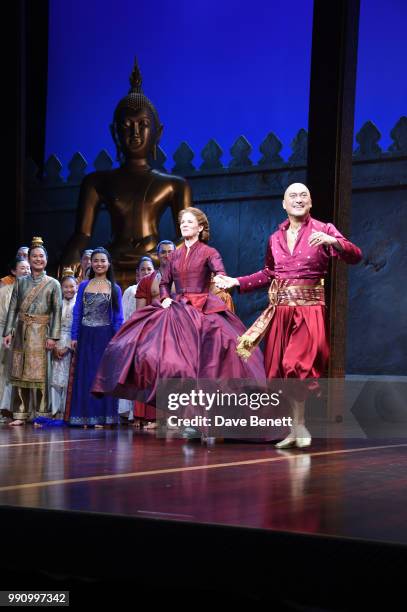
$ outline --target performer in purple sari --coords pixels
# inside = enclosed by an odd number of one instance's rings
[[[171,253],[160,284],[160,301],[154,300],[152,304],[136,312],[123,326],[108,345],[101,361],[92,391],[97,395],[107,394],[130,399],[143,398],[148,404],[154,404],[159,380],[168,378],[199,379],[248,379],[265,381],[265,375],[262,353],[256,349],[251,360],[247,362],[236,354],[236,338],[246,331],[239,318],[230,311],[221,299],[209,291],[212,273],[222,275],[224,268],[220,253],[205,243],[209,238],[209,225],[206,215],[198,209],[191,207],[180,213],[179,219],[184,245]],[[175,286],[176,292],[175,300],[170,297],[172,282]]]

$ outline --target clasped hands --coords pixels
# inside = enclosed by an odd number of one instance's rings
[[[340,246],[335,238],[323,232],[313,232],[309,239],[309,245],[311,246],[330,245],[335,247]],[[213,277],[213,281],[218,289],[227,290],[240,285],[239,279],[220,274],[217,275]],[[171,304],[173,300],[170,298],[165,298],[161,303],[162,308],[168,308]]]
[[[58,360],[61,360],[64,356],[70,349],[69,347],[60,348],[56,345],[53,350],[53,357]]]
[[[230,277],[225,275],[219,274],[219,275],[214,276],[213,281],[218,289],[220,289],[227,290],[240,285],[239,280],[236,278]]]

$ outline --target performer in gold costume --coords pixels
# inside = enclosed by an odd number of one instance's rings
[[[42,416],[48,416],[47,387],[48,364],[47,351],[53,350],[60,334],[62,298],[59,282],[46,275],[44,271],[47,263],[47,254],[41,238],[34,237],[29,251],[30,275],[16,280],[3,333],[5,347],[12,349],[10,381],[14,388],[12,402],[14,420],[11,425],[23,425],[30,416],[31,410],[34,417],[37,412]]]
[[[111,219],[112,239],[107,247],[112,256],[116,277],[124,289],[133,282],[135,270],[141,257],[147,255],[155,257],[157,245],[159,241],[158,230],[159,220],[166,208],[170,207],[176,229],[178,213],[189,206],[191,202],[191,191],[185,179],[153,170],[147,160],[153,158],[163,130],[157,111],[151,102],[142,92],[142,81],[140,72],[136,61],[130,80],[131,88],[128,95],[119,102],[115,110],[111,131],[117,150],[117,158],[121,165],[118,169],[94,172],[86,176],[81,185],[75,230],[64,251],[61,264],[75,266],[80,262],[80,252],[87,247],[92,233],[98,209],[102,203],[106,204]]]

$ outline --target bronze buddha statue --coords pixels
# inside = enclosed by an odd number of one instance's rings
[[[141,75],[136,61],[130,78],[131,90],[118,104],[114,112],[113,123],[110,128],[117,150],[120,167],[112,170],[92,172],[85,177],[81,185],[76,221],[75,231],[65,248],[61,261],[62,266],[75,265],[80,262],[80,252],[87,247],[92,234],[98,208],[102,203],[106,204],[111,220],[111,240],[107,247],[111,254],[117,279],[124,288],[134,280],[135,270],[140,257],[149,254],[154,254],[159,240],[158,231],[159,220],[166,208],[170,206],[177,233],[179,231],[177,221],[179,211],[191,205],[191,193],[189,185],[182,177],[163,173],[152,169],[147,161],[154,155],[163,130],[157,111],[151,102],[142,92],[142,84]]]

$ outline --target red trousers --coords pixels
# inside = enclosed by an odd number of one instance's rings
[[[325,306],[320,305],[300,306],[286,306],[282,305],[277,307],[266,338],[265,355],[265,369],[268,378],[294,378],[298,379],[317,378],[324,376],[326,371],[329,354],[329,348],[325,326]]]

